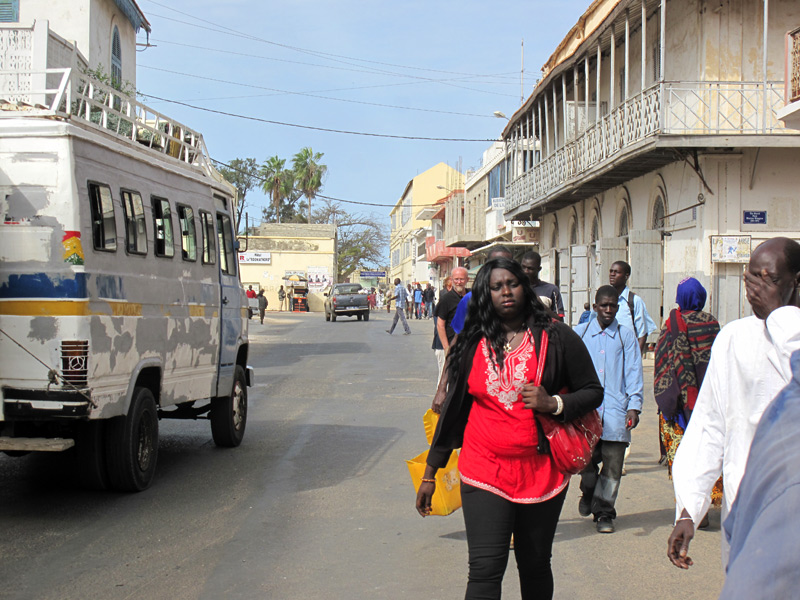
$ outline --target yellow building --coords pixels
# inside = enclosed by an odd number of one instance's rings
[[[335,281],[337,270],[336,247],[337,232],[335,224],[291,224],[262,224],[247,239],[240,237],[241,250],[239,254],[240,278],[245,287],[251,285],[255,291],[264,288],[269,310],[277,310],[279,306],[278,291],[282,284],[287,292],[293,283],[288,278],[294,274],[307,281],[309,310],[313,312],[323,312],[324,290]]]
[[[440,163],[409,180],[403,193],[390,214],[391,223],[390,252],[391,265],[389,274],[390,282],[399,277],[404,284],[416,282],[429,282],[436,283],[436,274],[431,272],[426,257],[426,238],[432,236],[432,226],[430,217],[424,218],[430,211],[422,210],[431,207],[438,201],[457,190],[463,190],[464,180],[462,173],[444,163]]]

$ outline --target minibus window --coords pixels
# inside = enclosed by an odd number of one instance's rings
[[[95,183],[88,183],[91,212],[93,245],[96,250],[113,251],[117,250],[116,226],[113,202],[110,187]]]
[[[141,196],[138,192],[122,191],[122,196],[125,221],[125,231],[127,250],[129,253],[140,254],[147,254],[147,247],[146,230],[144,208]]]
[[[230,275],[235,275],[236,271],[233,245],[231,221],[229,216],[218,213],[217,218],[218,241],[220,254],[220,266],[222,271]]]
[[[182,258],[186,261],[196,261],[197,254],[196,243],[196,231],[192,208],[184,205],[177,205],[179,223],[181,230]]]
[[[174,256],[174,246],[172,220],[170,205],[168,200],[160,198],[151,198],[151,202],[153,207],[155,238],[155,253],[157,256],[170,258]]]
[[[215,229],[213,219],[211,214],[200,210],[201,226],[203,237],[203,258],[202,260],[204,264],[215,264],[216,260],[215,254],[216,252],[214,240],[215,236]]]

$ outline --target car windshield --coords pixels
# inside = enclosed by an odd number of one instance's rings
[[[353,284],[351,285],[343,285],[339,286],[335,289],[335,293],[346,294],[351,294],[360,292],[362,290],[362,286],[359,284]]]

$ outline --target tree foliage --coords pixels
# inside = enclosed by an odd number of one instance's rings
[[[337,277],[336,281],[341,282],[358,269],[364,267],[377,267],[385,260],[385,253],[389,238],[386,225],[371,216],[349,213],[338,203],[325,199],[322,205],[312,212],[312,223],[327,223],[337,225]]]
[[[248,206],[246,199],[248,192],[255,188],[261,183],[260,168],[255,158],[247,158],[241,159],[237,158],[229,161],[228,166],[220,166],[218,170],[226,180],[234,186],[237,190],[236,231],[239,233],[242,216],[245,213]]]
[[[261,167],[262,185],[262,190],[271,197],[273,207],[279,224],[281,221],[281,211],[284,200],[291,197],[294,191],[294,185],[295,181],[294,172],[290,169],[285,168],[286,159],[281,159],[276,155],[269,158]]]
[[[300,191],[306,199],[308,211],[308,223],[312,219],[311,204],[322,187],[323,179],[327,171],[327,166],[318,162],[323,158],[323,153],[315,152],[309,147],[303,147],[293,158],[293,169],[295,176],[295,188]]]

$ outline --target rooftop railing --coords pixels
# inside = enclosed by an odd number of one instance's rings
[[[0,71],[0,118],[27,116],[36,117],[58,117],[100,130],[119,138],[133,142],[153,153],[163,155],[187,164],[206,168],[212,167],[201,134],[155,110],[116,89],[72,68],[57,69]]]
[[[786,36],[786,60],[785,58],[786,69],[785,100],[786,104],[800,100],[800,26],[792,31],[788,32]]]
[[[730,135],[798,134],[796,130],[787,130],[774,114],[783,104],[783,82],[770,82],[766,84],[754,82],[663,82],[655,85],[628,99],[613,110],[588,126],[565,144],[553,151],[509,184],[506,192],[507,212],[531,201],[535,203],[550,194],[559,187],[576,182],[590,170],[610,163],[623,153],[631,151],[643,141],[657,135]]]

